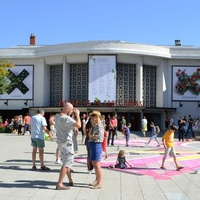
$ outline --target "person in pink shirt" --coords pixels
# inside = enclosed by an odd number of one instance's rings
[[[110,118],[109,123],[109,132],[107,141],[107,145],[109,145],[110,141],[111,138],[111,145],[114,146],[114,136],[116,135],[118,122],[117,121],[116,115],[114,113],[113,116]]]
[[[4,120],[4,125],[5,127],[9,125],[7,117],[5,121]]]

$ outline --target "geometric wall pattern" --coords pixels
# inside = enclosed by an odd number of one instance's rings
[[[136,101],[136,64],[126,64],[118,63],[116,73],[116,97],[117,105],[123,105],[127,102]],[[70,100],[79,100],[80,104],[84,105],[84,101],[88,99],[88,63],[82,63],[80,64],[70,64]],[[156,107],[156,66],[143,65],[143,97],[146,107]],[[62,99],[63,93],[63,65],[55,65],[50,67],[50,106],[58,106],[58,102]]]
[[[143,66],[143,97],[144,103],[146,107],[156,107],[156,66],[144,65]]]
[[[134,64],[122,64],[118,63],[117,66],[117,73],[116,94],[117,104],[119,101],[120,105],[124,105],[127,102],[136,101],[136,65]]]
[[[63,89],[62,85],[63,87],[63,66],[61,65],[53,65],[55,66],[50,66],[50,106],[58,106],[58,102],[63,99],[62,98],[63,94],[62,93]]]
[[[88,98],[88,65],[87,63],[84,63],[80,64],[70,64],[70,100],[78,100],[83,105],[85,100],[89,99]]]

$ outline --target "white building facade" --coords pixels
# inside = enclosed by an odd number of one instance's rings
[[[131,43],[119,41],[92,41],[86,42],[39,46],[32,42],[27,46],[20,46],[3,49],[0,49],[0,59],[5,58],[13,62],[15,67],[11,69],[9,80],[14,86],[10,89],[9,94],[4,94],[0,96],[0,104],[2,116],[7,118],[14,114],[22,114],[29,112],[32,116],[39,107],[43,107],[48,114],[52,113],[59,112],[64,101],[70,101],[79,108],[81,112],[87,113],[93,110],[97,109],[107,116],[109,113],[117,113],[119,119],[123,116],[127,117],[127,122],[131,122],[133,126],[133,130],[140,130],[141,126],[141,120],[145,115],[150,123],[152,120],[164,130],[165,128],[165,118],[172,116],[176,124],[180,116],[186,116],[190,115],[194,118],[200,116],[199,112],[200,108],[200,86],[198,85],[200,78],[199,70],[200,66],[200,47],[186,46],[160,46]],[[96,95],[100,98],[95,99]]]

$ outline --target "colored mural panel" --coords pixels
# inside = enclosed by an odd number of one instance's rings
[[[8,79],[9,84],[7,93],[0,96],[0,99],[8,99],[6,100],[13,99],[32,99],[33,97],[33,66],[15,66],[15,67],[8,70],[7,81]]]
[[[172,77],[173,81],[172,86],[173,86],[172,90],[173,100],[186,101],[195,101],[200,100],[200,66],[173,66],[172,71]]]

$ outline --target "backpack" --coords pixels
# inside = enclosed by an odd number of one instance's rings
[[[156,131],[158,135],[160,133],[160,129],[159,126],[156,126]]]

